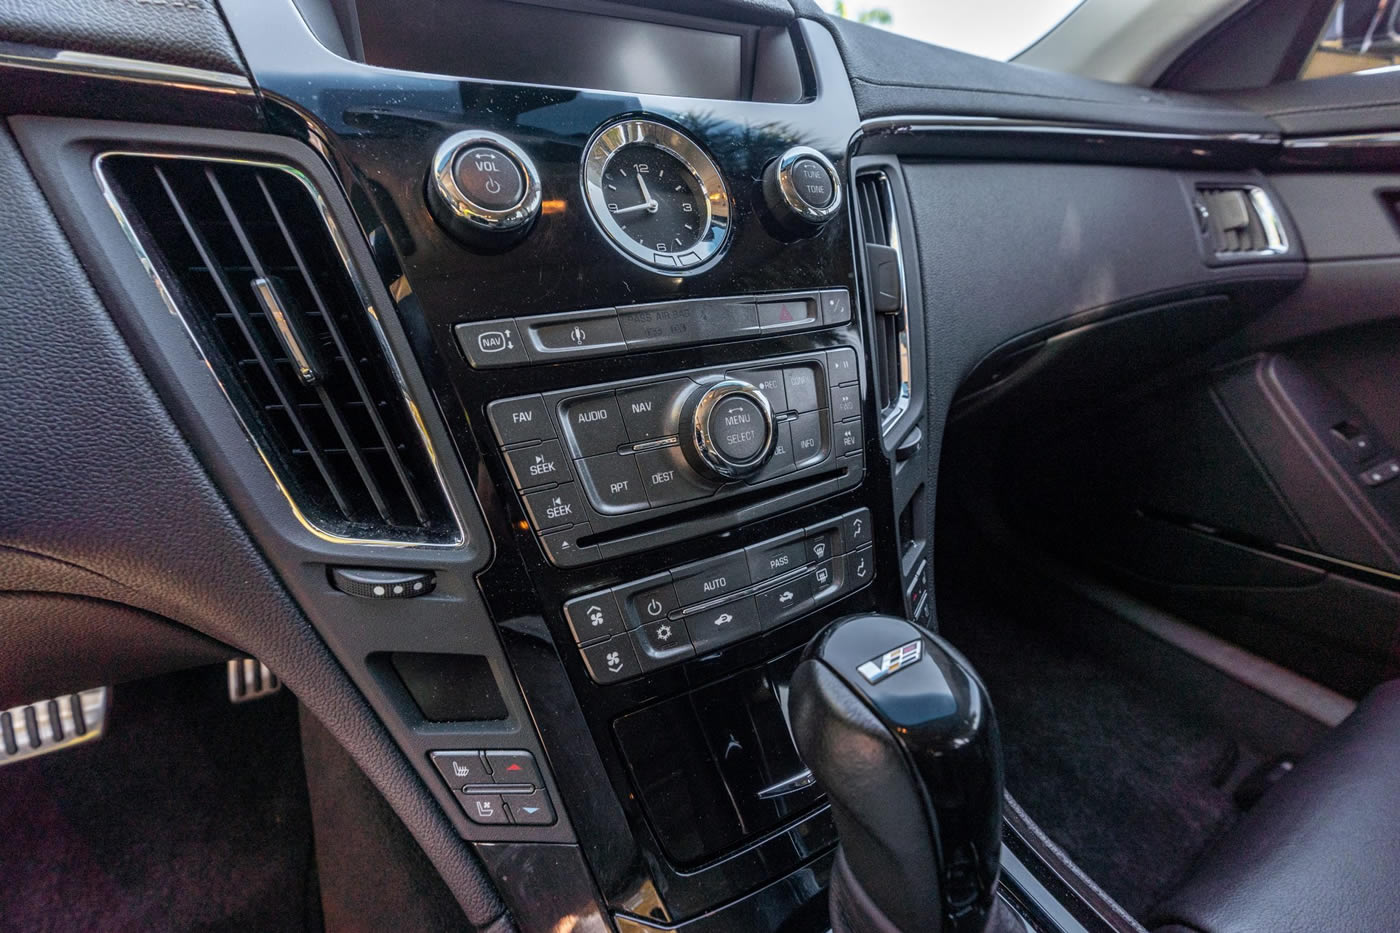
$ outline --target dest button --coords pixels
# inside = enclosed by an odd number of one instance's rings
[[[706,497],[713,493],[717,487],[707,484],[685,463],[678,446],[638,452],[635,457],[642,482],[653,508]]]

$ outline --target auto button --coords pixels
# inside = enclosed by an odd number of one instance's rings
[[[737,551],[672,570],[675,594],[682,605],[694,605],[740,591],[750,583],[750,574],[745,552]]]

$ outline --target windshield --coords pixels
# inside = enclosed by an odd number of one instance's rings
[[[1009,60],[1028,48],[1056,26],[1084,0],[1077,0],[934,0],[821,0],[830,13],[934,44],[998,60]]]

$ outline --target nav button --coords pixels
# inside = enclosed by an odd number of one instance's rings
[[[524,342],[513,319],[501,319],[492,321],[459,324],[454,327],[456,338],[470,365],[476,369],[524,364],[530,361]]]

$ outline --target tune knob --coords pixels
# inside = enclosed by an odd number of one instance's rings
[[[681,445],[688,461],[697,471],[711,478],[723,481],[741,479],[759,471],[772,456],[776,441],[772,410],[765,396],[752,384],[738,379],[726,379],[697,389],[687,401],[681,413]]]
[[[833,164],[818,150],[804,146],[797,146],[789,149],[767,166],[763,180],[764,197],[774,218],[789,231],[810,234],[834,216],[841,206],[842,194],[839,176]]]
[[[542,197],[538,171],[526,153],[518,146],[499,134],[482,131],[465,131],[450,136],[438,147],[432,161],[427,187],[427,200],[434,218],[455,237],[473,246],[501,248],[513,244],[529,231],[540,211]]]

